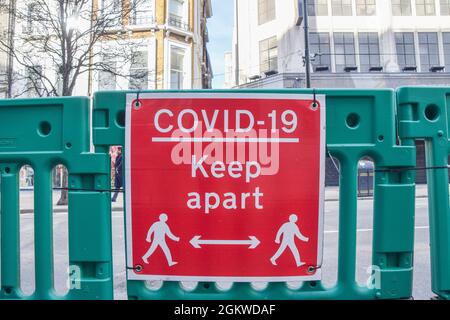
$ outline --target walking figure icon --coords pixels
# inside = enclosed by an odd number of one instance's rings
[[[175,236],[171,231],[167,223],[168,218],[167,214],[163,213],[159,217],[159,221],[152,224],[147,233],[146,241],[152,244],[148,250],[142,258],[144,263],[148,264],[148,258],[155,252],[158,247],[160,247],[164,253],[168,263],[169,267],[179,263],[172,260],[171,252],[166,243],[166,235],[172,240],[177,242],[181,239]],[[153,243],[151,238],[153,234]]]
[[[276,266],[277,265],[276,261],[283,253],[288,246],[293,255],[296,263],[296,266],[299,267],[305,264],[304,262],[301,262],[300,255],[297,248],[295,244],[295,237],[299,238],[301,241],[308,242],[309,238],[302,235],[296,223],[298,219],[297,214],[291,214],[289,217],[289,221],[283,224],[279,229],[276,236],[275,243],[280,244],[280,238],[282,237],[281,245],[274,255],[270,259],[271,263]]]

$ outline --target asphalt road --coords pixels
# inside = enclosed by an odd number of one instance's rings
[[[414,261],[414,283],[413,294],[415,299],[429,299],[434,296],[430,288],[430,273],[427,198],[416,198],[415,256]],[[358,224],[356,277],[358,282],[364,284],[368,277],[367,268],[371,265],[372,227],[372,216],[373,200],[358,200]],[[331,285],[336,281],[337,273],[337,264],[338,250],[337,246],[338,232],[338,201],[326,201],[325,206],[324,252],[324,259],[322,273],[324,285]],[[66,285],[68,263],[67,252],[67,213],[54,213],[54,232],[55,288],[58,293],[63,293],[67,290]],[[33,214],[21,214],[21,287],[25,293],[31,293],[34,288],[33,221]],[[113,241],[115,294],[115,299],[126,299],[126,294],[123,219],[123,212],[113,212],[113,225],[114,243]],[[158,285],[156,282],[149,285]],[[192,285],[188,283],[188,287]]]

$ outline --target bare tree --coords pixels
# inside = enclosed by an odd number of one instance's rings
[[[19,96],[25,93],[35,96],[71,96],[80,77],[87,73],[90,80],[94,71],[121,77],[129,77],[130,73],[111,61],[119,62],[124,65],[128,63],[133,63],[136,53],[134,49],[137,45],[135,40],[131,41],[130,33],[126,28],[129,22],[136,18],[140,10],[148,4],[148,0],[32,0],[0,2],[0,6],[6,6],[9,14],[14,16],[15,23],[14,38],[14,45],[0,38],[0,49],[13,57],[15,68],[22,72],[15,72],[14,83],[22,83],[16,86],[15,96]],[[62,191],[59,204],[67,204],[67,191]],[[134,79],[148,77],[148,72],[132,73]],[[67,173],[63,178],[63,186],[67,187]],[[101,47],[106,43],[110,44],[107,49]]]
[[[6,65],[3,64],[1,60],[0,63],[0,99],[3,98],[5,98],[7,95],[7,88],[8,84],[7,73]],[[0,57],[0,61],[2,58],[4,57]]]
[[[3,98],[7,97],[8,85],[9,84],[8,79],[8,74],[7,70],[8,66],[8,57],[7,53],[0,51],[0,98]],[[6,0],[0,0],[0,41],[8,42],[8,31],[9,19],[8,12],[6,9]]]

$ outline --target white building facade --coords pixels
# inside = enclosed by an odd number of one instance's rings
[[[234,86],[234,78],[233,69],[232,52],[225,52],[224,55],[224,80],[223,87],[226,88],[230,88]]]
[[[382,88],[394,88],[405,85],[450,85],[450,0],[308,0],[309,32],[311,63],[310,67],[313,87]],[[304,53],[304,37],[303,24],[296,26],[299,15],[299,0],[238,0],[235,6],[235,27],[233,41],[233,69],[235,73],[233,85],[243,87],[280,88],[304,87],[305,76]]]

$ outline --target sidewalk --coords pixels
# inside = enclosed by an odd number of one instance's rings
[[[20,195],[20,213],[33,213],[33,194],[32,190],[23,190]],[[339,187],[325,187],[325,201],[339,201]],[[53,191],[53,212],[67,212],[67,206],[57,206],[56,204],[59,198],[60,191]],[[112,211],[123,211],[123,193],[120,193],[117,199],[117,201],[112,203]],[[416,198],[427,198],[427,185],[416,185]],[[374,198],[370,196],[368,197],[360,197],[359,199],[363,200],[368,199]]]
[[[338,201],[339,199],[339,187],[326,187],[325,190],[325,201]],[[420,184],[416,185],[416,193],[415,197],[418,198],[424,198],[428,197],[428,193],[427,186],[426,184]],[[374,198],[371,196],[367,196],[369,197],[359,197],[359,199],[370,199]]]
[[[33,213],[34,210],[33,191],[32,189],[30,190],[24,190],[20,192],[20,213]],[[56,205],[56,204],[60,197],[60,191],[53,191],[53,212],[67,212],[68,206],[60,206]],[[112,203],[112,211],[123,211],[123,193],[119,193],[117,201]]]

